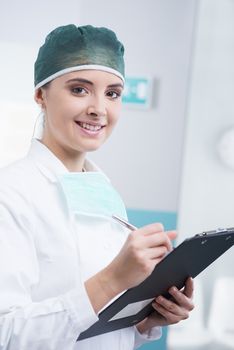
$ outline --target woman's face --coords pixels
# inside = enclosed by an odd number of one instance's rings
[[[111,133],[119,117],[121,106],[121,96],[123,89],[123,83],[121,79],[113,74],[101,71],[93,70],[85,70],[66,74],[53,80],[48,86],[37,91],[35,97],[36,101],[41,104],[45,113],[45,124],[42,142],[57,153],[60,152],[70,154],[83,153],[97,149],[104,143]]]

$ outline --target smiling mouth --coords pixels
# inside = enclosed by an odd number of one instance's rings
[[[77,125],[78,124],[81,128],[91,131],[96,132],[100,130],[105,126],[103,125],[94,125],[83,122],[75,121]]]

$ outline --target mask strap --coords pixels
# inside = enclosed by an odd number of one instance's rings
[[[44,129],[44,125],[45,119],[44,113],[42,110],[37,117],[34,125],[32,137],[33,138],[40,139],[38,140],[42,139]]]

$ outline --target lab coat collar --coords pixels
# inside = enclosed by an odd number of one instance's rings
[[[36,165],[41,172],[47,178],[52,182],[58,182],[58,177],[64,174],[69,173],[69,170],[65,166],[53,153],[49,148],[42,143],[37,138],[33,138],[31,142],[31,146],[28,153],[27,157],[36,163]],[[86,159],[84,164],[86,171],[94,171],[103,172],[91,161]]]

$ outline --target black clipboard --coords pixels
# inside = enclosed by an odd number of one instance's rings
[[[99,320],[85,331],[80,334],[77,340],[80,340],[119,329],[132,326],[141,321],[153,311],[151,304],[153,299],[159,295],[163,295],[169,298],[170,296],[166,291],[173,285],[180,289],[184,286],[185,282],[188,277],[194,278],[199,274],[224,253],[234,245],[234,226],[233,228],[221,229],[201,233],[185,240],[166,256],[155,268],[151,275],[136,287],[130,289],[125,292],[102,311],[99,314]]]

